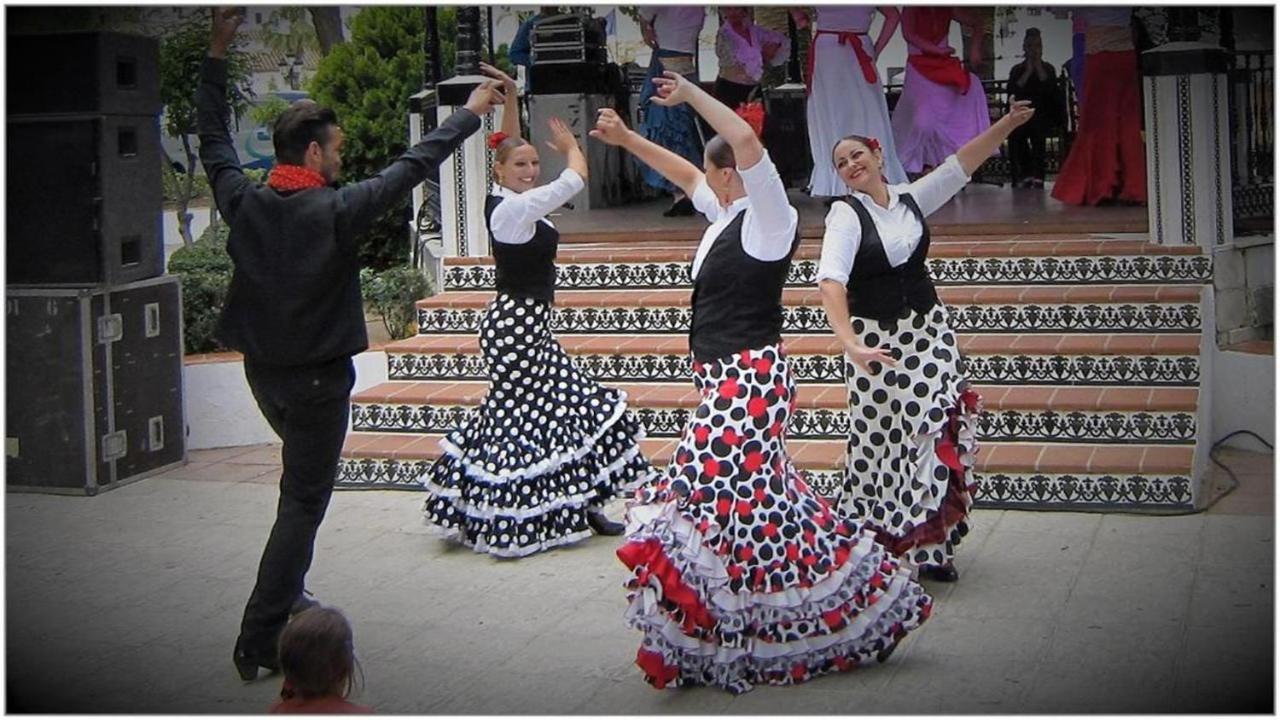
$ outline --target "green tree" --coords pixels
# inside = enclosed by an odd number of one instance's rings
[[[423,38],[425,33],[421,8],[400,6],[369,6],[353,17],[350,41],[335,46],[321,62],[309,88],[314,100],[336,110],[344,132],[343,164],[346,177],[356,180],[374,175],[408,148],[408,98],[421,89],[424,69]],[[409,246],[406,227],[409,220],[410,206],[407,197],[376,222],[361,241],[361,260],[364,265],[377,268],[389,267],[407,259]],[[441,22],[441,37],[447,35]]]
[[[209,46],[209,11],[202,9],[184,10],[176,15],[171,25],[160,37],[160,92],[165,115],[165,134],[181,139],[187,171],[180,179],[171,163],[164,162],[164,172],[168,175],[169,185],[175,189],[179,231],[186,246],[194,242],[190,227],[189,203],[197,191],[194,170],[197,166],[197,155],[191,139],[196,131],[195,93],[199,83],[200,68]],[[233,117],[239,116],[248,107],[252,94],[248,67],[243,51],[234,45],[227,54],[229,66],[228,83],[229,100]]]

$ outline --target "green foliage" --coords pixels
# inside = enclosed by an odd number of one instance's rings
[[[229,288],[234,264],[226,251],[227,224],[220,223],[207,229],[195,243],[176,250],[169,260],[168,271],[181,278],[183,298],[184,342],[186,354],[214,352],[227,349],[216,339],[216,331]]]
[[[182,12],[170,28],[161,36],[160,51],[160,80],[161,100],[165,110],[165,133],[173,137],[194,134],[196,126],[195,94],[199,83],[200,66],[208,51],[210,35],[210,22],[208,10],[201,8],[191,12]],[[227,53],[229,66],[228,79],[229,102],[233,118],[246,110],[253,95],[246,57],[238,45],[234,45]]]
[[[272,128],[277,118],[289,107],[289,103],[277,95],[273,95],[254,105],[249,112],[249,117],[254,126]]]
[[[359,180],[376,174],[407,149],[408,98],[422,88],[424,62],[423,46],[424,26],[421,8],[400,6],[368,6],[352,19],[350,41],[336,46],[322,61],[308,88],[314,100],[336,111],[345,136],[343,151],[344,175],[350,180]],[[361,241],[360,254],[362,266],[385,268],[407,261],[409,246],[407,227],[411,204],[407,197],[376,222]],[[440,22],[441,38],[447,37],[445,22]],[[448,14],[441,8],[441,19]]]
[[[163,202],[168,203],[178,202],[183,196],[183,185],[187,180],[185,173],[179,173],[170,166],[166,166],[162,175]],[[202,198],[213,198],[208,182],[207,177],[202,174],[198,174],[191,178],[191,193],[187,200]]]
[[[360,278],[363,298],[381,317],[390,337],[397,340],[408,337],[416,332],[416,315],[415,302],[431,294],[431,284],[422,274],[412,267],[398,266],[379,271],[368,268],[361,269]]]

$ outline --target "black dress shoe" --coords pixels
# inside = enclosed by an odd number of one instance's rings
[[[612,521],[607,518],[602,511],[589,511],[587,515],[587,521],[589,526],[596,534],[606,536],[621,536],[625,531],[625,525],[621,523]]]
[[[925,577],[936,581],[949,583],[958,581],[958,572],[952,562],[949,562],[944,565],[938,566],[928,566],[922,569],[921,574]]]
[[[672,204],[670,208],[662,214],[665,217],[672,217],[693,216],[695,213],[695,208],[690,198],[686,197]]]
[[[900,638],[896,638],[889,642],[891,643],[876,654],[876,658],[878,662],[883,663],[887,662],[900,642]]]
[[[297,615],[306,610],[320,605],[311,592],[304,589],[297,599],[290,608],[289,613],[290,617]]]
[[[233,662],[241,679],[246,682],[256,680],[260,668],[266,668],[271,673],[279,672],[279,664],[276,656],[266,657],[248,653],[237,640],[233,653]]]

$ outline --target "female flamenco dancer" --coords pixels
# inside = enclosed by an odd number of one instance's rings
[[[766,67],[785,63],[790,53],[790,41],[788,37],[756,24],[751,16],[752,8],[745,6],[726,6],[721,8],[722,21],[717,33],[716,50],[720,69],[712,92],[716,100],[734,109],[751,98],[759,89]]]
[[[898,157],[909,176],[917,176],[939,165],[950,155],[991,125],[986,93],[978,76],[965,68],[947,41],[952,20],[968,25],[967,17],[948,7],[909,6],[902,11],[902,34],[908,45],[908,63],[901,96],[892,115],[892,127]],[[980,51],[980,44],[974,43],[974,53]]]
[[[495,184],[486,201],[486,219],[496,266],[496,295],[480,324],[479,338],[491,381],[487,396],[462,427],[441,440],[442,455],[422,479],[429,495],[425,505],[426,519],[446,537],[498,557],[519,557],[581,539],[595,533],[620,536],[624,526],[606,519],[600,508],[610,497],[645,480],[653,472],[637,446],[642,429],[626,407],[625,393],[602,387],[583,376],[550,332],[558,232],[544,216],[582,190],[587,172],[586,159],[567,127],[557,119],[551,121],[551,147],[567,156],[568,167],[558,178],[538,188],[539,151],[520,137],[514,80],[485,64],[486,71],[502,77],[507,95],[501,131],[489,139],[496,151]]]
[[[665,5],[641,7],[640,11],[641,29],[644,42],[653,50],[649,70],[639,96],[639,105],[645,110],[640,132],[648,139],[671,149],[692,162],[696,162],[702,151],[702,140],[693,114],[683,107],[668,108],[651,101],[655,90],[654,79],[667,71],[678,72],[692,81],[697,81],[696,56],[698,52],[698,37],[706,19],[706,8],[700,5],[690,6]],[[693,216],[694,208],[690,199],[677,187],[652,168],[646,167],[641,169],[644,182],[652,188],[672,193],[672,206],[662,213],[666,217]]]
[[[797,219],[774,165],[747,123],[683,77],[670,73],[658,82],[657,101],[669,106],[686,102],[720,134],[708,143],[703,171],[627,129],[612,111],[602,110],[592,136],[629,151],[682,187],[711,222],[693,260],[693,317],[690,335],[694,383],[702,395],[663,479],[638,491],[628,511],[628,540],[617,553],[630,570],[628,623],[645,634],[636,660],[653,686],[712,685],[740,694],[758,683],[791,684],[888,656],[899,640],[929,616],[933,602],[900,562],[855,523],[839,516],[807,487],[785,451],[785,435],[797,388],[781,343],[783,285],[798,241]]]
[[[953,562],[955,547],[967,532],[966,518],[971,502],[976,420],[979,400],[958,369],[959,352],[947,309],[938,299],[926,265],[930,236],[925,217],[946,203],[1015,128],[1027,122],[1034,112],[1026,101],[1018,101],[1007,115],[968,143],[928,175],[908,185],[890,185],[882,178],[883,154],[874,139],[850,136],[835,145],[832,162],[851,193],[828,212],[818,275],[823,302],[831,328],[844,345],[850,422],[844,481],[839,500],[840,511],[873,527],[880,541],[921,568],[922,575],[950,583],[958,578]]]
[[[813,161],[809,193],[816,197],[837,198],[847,193],[838,175],[829,168],[827,152],[839,139],[852,134],[881,138],[884,145],[885,173],[892,183],[906,182],[907,178],[894,147],[889,113],[875,61],[890,40],[898,24],[900,15],[896,7],[818,5],[815,9],[816,29],[809,48],[806,81],[809,93],[806,106],[808,134]],[[870,42],[868,31],[877,9],[886,18],[874,46]],[[798,27],[808,27],[808,17],[799,10],[792,10]]]
[[[1131,29],[1132,7],[1097,7],[1074,9],[1076,17],[1084,17],[1086,46],[1083,95],[1089,100],[1080,110],[1078,132],[1055,182],[1052,196],[1062,202],[1075,205],[1097,205],[1113,202],[1144,204],[1147,196],[1145,150],[1141,126],[1143,109],[1139,73]]]

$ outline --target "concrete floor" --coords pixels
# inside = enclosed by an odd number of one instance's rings
[[[762,687],[737,698],[712,688],[659,692],[648,687],[632,663],[639,636],[622,624],[624,567],[612,556],[618,539],[602,538],[515,562],[496,561],[437,541],[421,523],[419,494],[380,491],[338,492],[321,532],[309,586],[323,601],[343,609],[353,622],[366,684],[355,700],[387,713],[506,714],[734,714],[1272,712],[1273,700],[1274,457],[1230,449],[1222,455],[1243,482],[1206,513],[1173,517],[978,510],[958,560],[962,580],[954,586],[930,585],[937,601],[933,618],[905,642],[889,663],[789,688]],[[256,713],[265,711],[280,688],[278,676],[245,685],[237,679],[228,656],[275,506],[279,448],[264,446],[195,452],[188,466],[90,498],[6,494],[7,711],[78,713]]]

